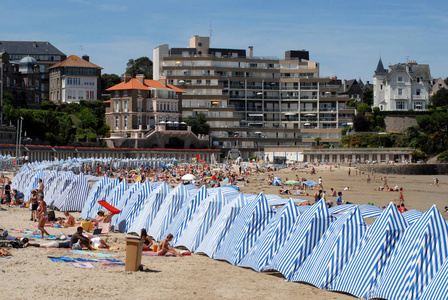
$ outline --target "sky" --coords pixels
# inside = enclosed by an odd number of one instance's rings
[[[254,46],[254,56],[273,56],[284,58],[284,51],[304,49],[310,51],[310,60],[320,62],[320,76],[336,76],[341,79],[361,78],[365,82],[371,80],[380,56],[385,66],[411,60],[430,65],[432,77],[448,78],[448,1],[435,0],[431,1],[400,0],[390,1],[378,0],[374,1],[292,0],[288,1],[240,0],[215,1],[211,0],[168,0],[158,1],[130,0],[126,1],[110,0],[31,0],[25,1],[3,0],[0,4],[0,40],[48,41],[67,55],[90,55],[90,61],[104,68],[103,73],[124,74],[128,59],[146,56],[152,59],[152,49],[160,45],[168,44],[172,47],[188,47],[190,37],[195,35],[209,36],[211,30],[211,47],[245,49],[249,46]]]

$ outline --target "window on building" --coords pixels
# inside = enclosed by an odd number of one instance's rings
[[[39,95],[35,95],[35,103],[38,104],[39,104],[40,100],[40,99]]]
[[[138,116],[138,124],[139,126],[142,125],[142,116]]]
[[[384,89],[383,88],[383,85],[380,85],[380,90]]]
[[[115,109],[114,110],[115,112],[119,112],[120,110],[120,101],[119,100],[115,100],[114,105],[115,103]]]
[[[398,95],[401,96],[403,95],[403,89],[398,89]]]
[[[126,130],[128,129],[128,116],[124,116],[123,119],[123,129]]]
[[[7,86],[9,89],[10,85],[10,77],[7,77]]]
[[[403,82],[403,77],[399,76],[398,78],[398,82]]]
[[[202,85],[202,81],[203,80],[200,79],[196,80],[196,84],[200,85],[201,83]]]
[[[421,95],[421,90],[420,89],[416,89],[416,94],[417,96]]]
[[[115,116],[115,130],[118,130],[119,128],[119,116]]]
[[[211,80],[206,80],[206,85],[210,85],[211,84]]]
[[[123,110],[124,112],[128,112],[128,100],[123,100]]]
[[[420,81],[420,78],[418,76],[417,78],[417,83],[421,82]]]
[[[94,91],[90,91],[90,99],[95,99],[95,96]]]
[[[401,110],[405,109],[405,102],[403,101],[397,101],[396,104],[396,108],[397,110]]]
[[[413,109],[416,110],[422,110],[423,108],[423,102],[414,102],[414,106]]]
[[[142,107],[143,101],[138,101],[138,112],[142,112]]]

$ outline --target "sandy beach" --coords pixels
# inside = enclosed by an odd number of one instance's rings
[[[86,269],[74,267],[71,263],[51,261],[47,256],[67,256],[75,258],[96,258],[72,253],[64,249],[49,249],[29,247],[24,249],[7,249],[14,255],[9,258],[0,257],[0,269],[3,286],[1,294],[4,298],[26,299],[24,298],[47,299],[54,296],[63,299],[121,299],[128,297],[147,299],[153,297],[196,299],[286,299],[290,298],[309,299],[355,299],[352,296],[318,289],[310,285],[286,281],[279,273],[258,273],[253,270],[234,266],[224,261],[213,260],[204,255],[196,254],[180,258],[143,256],[144,272],[124,272],[124,266],[105,266],[98,262],[93,264],[96,268]],[[355,177],[353,167],[349,178],[347,166],[330,172],[329,166],[316,167],[317,175],[305,174],[306,170],[282,170],[274,174],[283,179],[295,179],[296,175],[312,180],[322,177],[324,188],[328,193],[331,186],[339,192],[348,186],[349,190],[343,192],[343,200],[359,204],[366,204],[371,201],[377,206],[383,206],[395,200],[398,205],[399,192],[378,191],[378,187],[383,184],[379,177],[384,174],[370,174],[371,182],[367,183],[367,173]],[[447,203],[445,196],[448,191],[448,176],[439,176],[440,187],[432,187],[433,176],[387,175],[389,186],[403,187],[406,207],[424,212],[435,203],[441,212]],[[24,235],[10,231],[11,229],[36,230],[35,223],[29,221],[30,210],[18,208],[7,208],[0,212],[0,228],[9,230],[11,235]],[[120,250],[98,250],[95,252],[114,255],[111,259],[125,261],[125,233],[111,233],[104,237],[107,242]],[[243,193],[253,193],[278,194],[279,187],[268,186],[266,182],[257,179],[267,177],[267,173],[249,177],[250,182],[247,187],[242,187]],[[50,234],[74,234],[75,228],[47,228]],[[312,201],[314,191],[308,191],[309,196],[291,196]],[[58,211],[55,216],[63,216]],[[334,201],[336,197],[328,197]],[[80,213],[74,213],[75,218]]]

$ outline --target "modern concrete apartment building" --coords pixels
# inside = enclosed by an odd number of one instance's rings
[[[50,100],[57,104],[78,102],[82,100],[94,100],[99,99],[101,91],[101,73],[102,67],[94,64],[89,61],[89,56],[85,55],[81,58],[75,55],[72,55],[63,61],[54,65],[49,68],[50,76]]]
[[[0,41],[0,52],[5,51],[9,54],[11,62],[18,64],[21,59],[29,56],[35,59],[39,66],[39,72],[41,77],[39,81],[40,87],[40,93],[39,98],[49,98],[49,75],[48,68],[58,62],[63,61],[67,56],[50,43],[46,41]]]
[[[179,86],[187,92],[183,96],[183,118],[190,118],[204,112],[211,127],[211,135],[214,145],[224,149],[239,148],[245,157],[253,155],[262,148],[276,146],[310,146],[316,143],[316,138],[320,138],[320,143],[337,144],[341,136],[341,129],[352,120],[354,109],[346,106],[350,98],[338,96],[341,82],[336,79],[319,77],[319,64],[309,60],[309,52],[304,50],[286,51],[284,59],[272,57],[254,57],[253,47],[248,47],[248,53],[243,49],[211,48],[208,37],[193,36],[190,40],[190,48],[171,48],[166,44],[155,48],[153,53],[154,67],[154,80],[164,76],[169,83]]]

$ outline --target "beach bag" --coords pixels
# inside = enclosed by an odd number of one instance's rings
[[[29,208],[30,206],[30,202],[26,202],[26,208]]]

